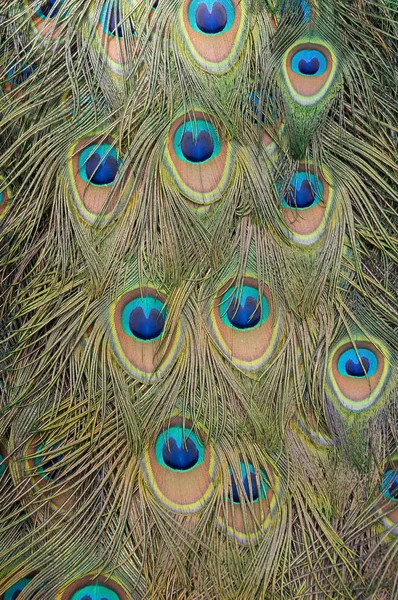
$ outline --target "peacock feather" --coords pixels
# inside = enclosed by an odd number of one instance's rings
[[[398,593],[397,227],[398,173],[398,4],[391,0],[0,0],[0,600],[396,600]]]

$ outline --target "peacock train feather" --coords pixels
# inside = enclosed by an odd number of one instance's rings
[[[398,326],[397,206],[398,194],[398,2],[389,0],[0,0],[0,600],[396,600],[398,596],[398,409],[397,400]]]

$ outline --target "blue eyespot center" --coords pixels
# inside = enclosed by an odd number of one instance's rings
[[[196,139],[192,131],[188,131],[183,134],[181,145],[182,152],[185,158],[191,162],[196,163],[204,162],[210,158],[214,151],[214,143],[212,137],[208,131],[203,130],[198,133]]]
[[[110,11],[109,16],[108,31],[113,35],[118,35],[119,37],[123,37],[123,31],[121,23],[121,17],[119,8],[112,8]]]
[[[112,184],[115,180],[121,161],[118,159],[116,151],[110,144],[102,144],[97,146],[93,144],[86,148],[81,153],[79,159],[79,172],[84,181],[93,185],[103,186]]]
[[[258,289],[249,285],[245,285],[240,290],[236,290],[232,295],[230,289],[222,295],[220,309],[223,322],[228,325],[240,330],[250,329],[258,326],[266,321],[269,315],[269,305],[267,299],[263,294],[260,300]]]
[[[113,590],[104,585],[96,584],[85,586],[79,590],[75,591],[70,600],[120,600],[119,595]]]
[[[321,51],[314,49],[303,49],[296,52],[293,56],[291,62],[291,66],[294,73],[305,76],[312,77],[320,76],[324,74],[328,67],[328,62],[326,56]]]
[[[308,60],[304,59],[304,58],[300,60],[298,65],[300,73],[301,73],[305,75],[317,75],[315,74],[319,71],[320,65],[319,60],[315,57],[312,58]]]
[[[123,19],[118,2],[111,3],[113,4],[108,3],[103,6],[101,13],[100,19],[104,32],[112,36],[121,38],[128,32],[127,28],[128,26],[132,35],[136,34],[131,19]]]
[[[161,465],[175,471],[180,471],[182,472],[190,470],[198,466],[204,459],[204,447],[201,441],[193,431],[186,429],[179,425],[175,425],[165,430],[158,436],[155,447],[156,458]]]
[[[118,166],[117,161],[113,156],[101,157],[99,153],[94,153],[88,160],[86,164],[86,173],[89,180],[96,185],[106,185],[112,183],[115,179]]]
[[[0,455],[0,477],[2,476],[6,468],[4,460],[5,458],[1,452]]]
[[[256,474],[253,465],[249,462],[247,470],[245,463],[241,462],[241,481],[246,499],[255,503],[259,498],[264,499],[267,495],[269,487],[267,477],[262,470]],[[235,477],[230,467],[230,490],[228,494],[228,499],[236,504],[240,504],[242,501],[242,489],[238,487]]]
[[[372,377],[377,372],[378,366],[378,360],[375,353],[367,348],[351,348],[342,353],[338,360],[337,365],[339,373],[344,376],[357,378]]]
[[[150,314],[146,316],[142,307],[137,307],[131,311],[129,322],[130,329],[134,336],[138,338],[146,341],[155,339],[160,336],[164,329],[164,315],[155,308],[151,309]]]
[[[311,18],[311,9],[308,3],[304,0],[285,0],[282,6],[281,11],[281,15],[285,15],[287,12],[289,15],[293,12],[298,19],[300,23],[308,23]]]
[[[180,447],[174,438],[170,437],[163,448],[163,459],[167,466],[174,470],[178,470],[185,471],[195,466],[199,459],[199,452],[193,440],[188,437],[183,442]]]
[[[210,9],[205,3],[200,3],[196,10],[196,24],[201,31],[207,34],[216,34],[222,32],[225,28],[227,24],[227,12],[225,7],[220,2],[214,2]]]
[[[369,371],[370,365],[370,361],[364,356],[361,361],[359,359],[356,361],[349,359],[346,363],[346,370],[347,374],[353,377],[365,377]]]
[[[40,16],[46,17],[47,18],[51,18],[55,17],[58,13],[63,0],[45,0],[47,1],[41,3],[39,11]]]
[[[20,64],[12,67],[8,72],[6,77],[9,82],[15,87],[21,85],[27,81],[31,76],[36,69],[35,65],[25,65]]]
[[[193,30],[201,34],[212,36],[219,34],[223,34],[230,30],[235,21],[235,6],[231,0],[191,0],[188,9],[188,17],[189,23]]]
[[[383,493],[384,497],[390,501],[398,501],[398,470],[388,469],[384,474],[381,489]]]
[[[251,296],[247,296],[243,305],[238,298],[234,297],[231,302],[227,312],[228,319],[233,326],[239,329],[246,329],[257,326],[261,319],[261,307],[256,298]]]
[[[129,302],[122,311],[122,323],[124,331],[128,334],[141,341],[152,341],[160,337],[164,331],[166,318],[166,311],[163,302],[156,298],[149,296],[137,298]]]
[[[55,468],[58,463],[63,460],[63,455],[59,455],[53,456],[47,459],[41,456],[37,456],[34,460],[34,463],[40,476],[53,481],[62,479],[62,469]],[[39,452],[44,448],[44,444],[40,444],[37,449],[37,452]],[[56,450],[56,445],[50,449],[52,450]]]
[[[285,197],[286,202],[290,207],[306,208],[310,206],[314,203],[315,197],[315,192],[312,187],[308,179],[301,182],[299,189],[294,186],[290,185],[287,195]]]
[[[202,118],[198,118],[195,120],[189,120],[180,124],[177,128],[173,136],[173,145],[174,151],[178,159],[184,162],[188,162],[194,164],[199,164],[208,160],[212,160],[220,154],[221,150],[221,139],[217,133],[212,123]]]
[[[256,476],[251,472],[250,475],[246,475],[242,482],[245,493],[248,498],[252,498],[253,502],[257,500],[259,496],[259,491]],[[240,496],[234,475],[231,475],[231,484],[232,498],[234,503],[240,503]]]
[[[323,185],[319,178],[312,174],[308,174],[305,172],[297,172],[290,182],[286,193],[283,199],[282,203],[285,208],[290,207],[296,209],[305,209],[316,205],[322,200],[324,192]]]

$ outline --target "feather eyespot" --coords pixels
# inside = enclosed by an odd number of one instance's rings
[[[127,195],[128,172],[124,174],[123,178],[119,177],[119,170],[122,162],[116,150],[114,141],[111,137],[104,140],[95,137],[91,137],[82,139],[70,149],[68,157],[68,177],[73,205],[84,220],[91,224],[106,225],[123,206]]]
[[[243,330],[251,329],[257,327],[266,322],[269,316],[269,303],[265,295],[262,295],[260,302],[258,289],[251,285],[244,285],[241,290],[237,291],[232,295],[230,290],[225,291],[221,299],[221,306],[226,310],[221,315],[222,320],[228,326],[236,329]]]
[[[37,455],[34,459],[34,462],[38,475],[44,479],[54,481],[61,481],[63,477],[62,467],[61,470],[58,465],[62,460],[64,458],[62,454],[55,453],[57,449],[57,445],[50,448],[51,455],[47,456],[43,455],[44,445],[40,444],[36,450]]]
[[[296,44],[288,49],[284,56],[283,71],[286,83],[290,93],[295,101],[304,106],[310,106],[322,99],[329,89],[335,77],[337,68],[337,60],[333,50],[321,42],[308,42],[304,41]]]
[[[324,193],[324,187],[320,178],[316,176],[312,173],[308,174],[304,172],[297,172],[290,182],[288,189],[283,199],[282,205],[286,208],[287,207],[299,209],[306,209],[310,207],[315,206],[322,201]]]
[[[4,89],[6,93],[15,92],[18,97],[22,93],[22,89],[27,85],[34,74],[36,70],[36,65],[32,63],[33,64],[27,64],[21,62],[13,64],[8,71],[4,80]]]
[[[215,454],[212,446],[204,442],[205,432],[200,430],[192,430],[192,423],[188,420],[182,421],[181,417],[175,417],[166,422],[160,432],[152,438],[144,455],[143,464],[143,470],[147,483],[154,494],[165,507],[175,512],[186,514],[198,512],[210,498],[214,491],[213,483],[216,470]]]
[[[236,60],[241,50],[244,40],[244,35],[246,28],[246,4],[238,0],[184,0],[180,14],[180,22],[186,45],[191,54],[198,64],[208,71],[221,73],[227,71]]]
[[[284,0],[281,9],[280,13],[282,17],[287,16],[293,15],[294,20],[300,23],[310,23],[312,14],[311,11],[311,7],[306,0]]]
[[[80,154],[78,163],[80,176],[85,182],[93,185],[102,186],[110,185],[114,183],[119,167],[121,162],[117,155],[116,149],[109,144],[103,144],[99,145],[91,144],[84,149]]]
[[[247,545],[258,542],[270,525],[275,515],[279,486],[278,479],[270,467],[256,469],[252,463],[241,460],[238,473],[229,466],[230,478],[226,501],[222,506],[218,518],[219,528],[241,543]]]
[[[380,342],[380,349],[373,344],[365,340],[357,340],[354,344],[350,341],[343,343],[333,350],[329,361],[328,374],[328,394],[332,400],[336,399],[342,406],[351,411],[360,411],[371,407],[385,392],[389,379],[390,369],[387,350]]]
[[[356,350],[354,348],[350,348],[344,351],[339,357],[337,363],[337,367],[339,374],[345,377],[361,378],[368,377],[373,377],[376,373],[378,369],[378,359],[374,351],[373,351],[368,348],[361,348],[361,347]]]
[[[186,431],[179,425],[164,430],[157,438],[155,446],[155,452],[158,463],[165,467],[167,467],[173,471],[187,471],[196,467],[203,463],[204,457],[204,446],[193,431]]]
[[[393,469],[389,468],[384,472],[381,490],[385,499],[390,502],[394,502],[398,503],[398,469]]]
[[[241,486],[238,487],[236,479],[231,468],[230,469],[230,488],[227,499],[235,504],[241,504],[243,499],[253,503],[263,499],[267,496],[269,488],[269,483],[266,475],[262,469],[258,475],[250,462],[247,466],[242,460],[241,463]]]
[[[109,2],[105,4],[102,8],[100,16],[100,23],[105,33],[110,36],[122,38],[128,35],[132,36],[136,34],[133,24],[130,18],[123,20],[120,8],[119,2],[115,1],[113,3]]]
[[[306,246],[317,242],[325,230],[328,221],[332,212],[334,204],[334,194],[330,173],[320,173],[315,171],[314,167],[301,164],[298,170],[291,179],[286,189],[281,190],[282,202],[282,213],[288,229],[287,236],[297,243]]]
[[[137,35],[131,17],[124,14],[121,3],[117,0],[106,0],[102,7],[96,29],[99,48],[102,52],[110,69],[119,76],[125,72],[125,66],[131,62],[137,51],[136,43]],[[94,19],[96,14],[93,9],[92,18]]]
[[[35,2],[29,6],[33,26],[35,29],[44,39],[43,41],[47,41],[56,40],[61,35],[61,21],[66,17],[66,12],[63,8],[64,0],[45,0],[43,1]]]
[[[316,49],[303,49],[294,53],[292,57],[291,64],[292,71],[296,74],[299,74],[311,77],[320,76],[324,74],[327,68],[327,59],[324,53]]]
[[[59,13],[59,12],[62,7],[64,0],[43,0],[36,9],[36,13],[40,18],[45,19],[50,19],[56,17]]]
[[[143,298],[136,298],[130,301],[124,308],[122,312],[122,324],[124,332],[141,341],[151,341],[159,338],[163,334],[166,317],[166,310],[163,302],[157,298],[147,296]]]
[[[260,293],[257,280],[246,276],[241,286],[235,287],[231,281],[221,288],[212,304],[211,311],[211,324],[217,342],[220,347],[236,366],[245,370],[254,370],[260,368],[271,356],[278,338],[280,323],[275,304],[272,299],[268,286],[264,285]]]
[[[41,498],[45,497],[47,493],[50,494],[50,499],[51,505],[55,508],[59,508],[68,509],[72,507],[74,499],[74,495],[69,485],[70,481],[73,476],[73,468],[66,464],[65,460],[65,456],[62,451],[58,450],[59,444],[53,444],[41,442],[39,438],[35,438],[28,446],[26,452],[26,469],[30,476],[37,496]]]
[[[209,116],[197,111],[189,119],[185,116],[176,119],[170,129],[166,145],[165,160],[166,168],[179,188],[186,197],[198,204],[208,204],[218,199],[224,190],[229,180],[232,162],[231,149],[230,144],[218,133],[212,120]]]
[[[9,588],[4,593],[1,597],[2,600],[16,600],[33,579],[33,577],[24,577],[14,584]]]
[[[107,576],[103,576],[87,575],[86,577],[80,578],[72,582],[62,591],[56,594],[56,600],[128,600],[130,597],[120,582]]]
[[[378,500],[378,507],[377,509],[384,527],[388,532],[394,536],[398,536],[398,455],[393,455],[386,464],[384,468],[384,472],[381,479],[380,490],[380,496]]]
[[[166,370],[170,368],[177,358],[182,339],[181,330],[179,324],[176,330],[171,332],[168,328],[167,317],[166,297],[152,288],[148,287],[143,289],[137,288],[125,294],[111,305],[111,321],[112,343],[116,357],[124,368],[136,378],[142,381],[153,382],[160,378]]]

